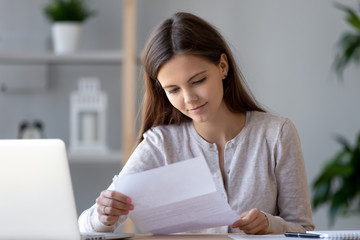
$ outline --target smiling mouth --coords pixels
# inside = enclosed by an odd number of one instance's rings
[[[199,106],[198,106],[194,108],[189,109],[189,111],[195,111],[199,110],[204,107],[207,103],[204,104]]]

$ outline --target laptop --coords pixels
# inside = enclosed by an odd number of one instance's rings
[[[101,234],[103,233],[89,234],[84,238],[80,233],[78,226],[76,209],[65,145],[63,141],[58,139],[43,139],[41,140],[0,140],[0,234],[0,239],[45,239],[49,240],[62,239],[119,239],[132,237],[134,234],[119,233]]]

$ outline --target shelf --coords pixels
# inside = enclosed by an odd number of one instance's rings
[[[99,164],[106,163],[117,163],[122,164],[123,160],[123,153],[120,151],[112,151],[114,152],[104,153],[105,154],[99,153],[68,153],[68,158],[70,163],[95,163]]]
[[[0,64],[120,64],[123,62],[124,56],[121,51],[102,51],[84,52],[80,52],[65,54],[57,54],[50,52],[38,52],[34,53],[30,52],[0,52]]]

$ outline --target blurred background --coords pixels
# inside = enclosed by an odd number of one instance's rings
[[[322,0],[221,0],[136,0],[136,49],[140,55],[151,30],[163,20],[178,11],[188,11],[196,14],[213,24],[223,35],[230,45],[246,80],[256,99],[271,112],[290,118],[295,123],[301,139],[308,177],[309,189],[312,194],[312,184],[327,160],[335,155],[341,146],[334,140],[334,136],[341,135],[353,144],[360,130],[360,65],[350,64],[344,72],[343,80],[339,80],[331,67],[336,54],[336,45],[342,33],[350,28],[344,20],[344,13],[333,6],[336,1]],[[110,153],[91,157],[89,161],[84,157],[69,156],[78,214],[93,204],[100,191],[110,184],[113,176],[119,172],[121,166],[122,128],[122,113],[121,92],[121,64],[55,64],[42,63],[29,65],[25,64],[0,65],[0,83],[6,83],[8,87],[0,92],[0,139],[18,138],[20,125],[25,121],[31,122],[38,121],[42,123],[42,135],[47,138],[62,138],[69,147],[70,141],[70,94],[77,89],[77,83],[80,78],[98,78],[101,83],[101,89],[108,97],[106,121],[106,144]],[[44,17],[43,10],[48,0],[0,0],[0,54],[11,52],[24,53],[51,52],[51,23]],[[78,52],[94,52],[121,51],[123,40],[123,0],[109,0],[103,1],[87,0],[88,6],[96,11],[96,15],[85,22]],[[315,210],[312,216],[317,229],[360,229],[360,216],[338,217],[333,225],[329,225],[328,205]],[[139,106],[143,92],[141,74],[139,70],[136,74],[137,80],[136,106]],[[359,2],[354,0],[341,0],[341,3],[359,9]]]

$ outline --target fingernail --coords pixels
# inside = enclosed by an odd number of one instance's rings
[[[126,201],[127,203],[131,203],[131,199],[129,198],[127,198]]]
[[[130,210],[133,210],[134,208],[134,206],[132,205],[130,205]]]
[[[235,223],[234,225],[233,223],[232,228],[236,228]]]

